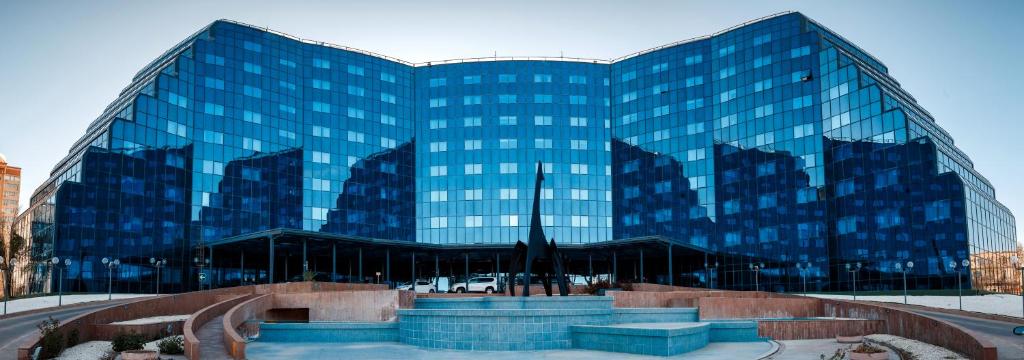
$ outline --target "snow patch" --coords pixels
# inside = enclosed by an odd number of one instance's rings
[[[963,310],[991,314],[1018,317],[1022,317],[1022,297],[1008,294],[991,294],[987,295],[963,296]],[[957,296],[912,296],[907,296],[908,304],[948,309],[959,309],[959,301]],[[903,303],[904,299],[903,295],[887,295],[883,296],[857,296],[857,300],[873,301],[895,303]],[[820,298],[852,300],[854,296],[848,295],[816,294],[808,294],[807,296]]]
[[[157,316],[130,320],[110,323],[112,325],[138,325],[153,324],[167,322],[186,321],[191,315],[186,314],[184,315],[177,315]]]

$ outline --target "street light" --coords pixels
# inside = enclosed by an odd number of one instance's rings
[[[61,265],[60,259],[58,257],[54,257],[50,260],[52,265],[59,270],[59,274],[58,278],[59,286],[58,307],[62,305],[62,296],[63,274],[63,268],[65,267],[69,267],[71,263],[71,259],[65,259],[64,262],[64,267],[63,267],[59,266]]]
[[[378,270],[375,274],[377,279],[376,282],[376,283],[380,283],[381,272],[379,271]],[[468,285],[467,286],[468,288]]]
[[[117,259],[111,260],[105,256],[101,261],[103,265],[107,267],[108,271],[108,300],[112,300],[112,270],[120,265],[120,261]]]
[[[202,259],[199,257],[194,257],[193,261],[195,265],[199,270],[199,290],[203,290],[203,284],[202,284],[206,277],[204,270],[204,265],[210,265],[210,259],[203,257]],[[210,284],[210,289],[212,289],[212,278]],[[202,256],[202,253],[199,255]]]
[[[806,279],[806,274],[810,269],[812,265],[809,260],[803,267],[799,262],[795,264],[797,268],[801,275],[803,291],[803,296],[807,296]]]
[[[1021,286],[1020,291],[1021,289],[1022,305],[1022,318],[1024,318],[1024,263],[1024,259],[1020,259],[1015,255],[1011,257],[1011,261],[1014,268],[1019,268],[1021,272]]]
[[[904,304],[907,304],[907,291],[906,274],[911,271],[914,265],[913,261],[907,261],[905,269],[901,263],[895,263],[895,270],[902,272],[903,280]]]
[[[848,263],[845,266],[847,271],[853,274],[853,300],[856,301],[857,299],[857,274],[862,267],[861,262],[857,262],[855,267]]]
[[[159,295],[160,293],[160,287],[161,279],[160,274],[162,266],[163,268],[167,263],[167,259],[162,259],[158,260],[152,257],[149,259],[151,265],[155,267],[157,272],[156,281],[157,281],[156,288],[156,294]]]
[[[764,263],[756,264],[750,263],[749,266],[750,270],[754,272],[755,276],[755,291],[759,291],[759,273],[764,267]]]
[[[962,295],[961,274],[962,270],[970,266],[970,260],[964,259],[961,263],[962,266],[958,268],[957,264],[954,260],[950,260],[949,264],[950,268],[951,268],[957,271],[958,293],[959,306],[959,310],[963,311],[962,302]]]
[[[717,277],[717,269],[719,265],[720,264],[716,261],[715,261],[712,267],[708,276],[710,288],[714,289],[715,282],[712,278]],[[707,267],[706,263],[704,267]]]
[[[5,260],[3,256],[0,256],[0,271],[4,271],[4,309],[3,314],[6,315],[7,313],[7,304],[9,296],[10,288],[10,276],[13,271],[16,267],[17,263],[16,259],[10,259],[5,267]]]

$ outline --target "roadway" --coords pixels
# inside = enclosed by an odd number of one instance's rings
[[[63,322],[81,314],[128,301],[133,299],[116,299],[109,301],[92,302],[79,305],[74,305],[57,308],[47,311],[32,312],[21,315],[16,314],[8,318],[0,319],[0,360],[16,360],[18,346],[30,336],[38,332],[37,325],[51,316]]]
[[[1024,360],[1024,337],[1013,335],[1012,329],[1019,324],[1006,321],[1002,321],[938,311],[931,311],[921,307],[903,307],[908,311],[928,316],[957,325],[981,335],[986,339],[992,342],[998,349],[998,359],[1019,360]]]

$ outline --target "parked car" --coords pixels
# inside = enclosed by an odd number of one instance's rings
[[[494,293],[498,288],[498,283],[496,277],[474,277],[469,279],[468,287],[465,282],[459,282],[451,285],[450,290],[458,293],[475,292]]]
[[[416,293],[436,293],[436,288],[433,283],[427,280],[417,280],[414,289],[411,283],[403,283],[396,287],[397,290],[415,290]]]

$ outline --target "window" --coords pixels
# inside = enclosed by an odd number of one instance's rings
[[[771,35],[769,32],[768,34],[760,35],[754,38],[753,41],[753,45],[755,46],[763,44],[768,42],[771,41]]]
[[[589,190],[585,189],[581,189],[574,188],[570,189],[570,198],[573,200],[589,200]]]
[[[636,79],[636,72],[634,71],[628,71],[630,72],[626,72],[621,75],[621,82],[625,82]]]
[[[262,48],[261,44],[248,41],[244,41],[243,44],[243,48],[250,51],[257,52],[261,52]]]
[[[447,166],[430,166],[429,171],[430,176],[432,177],[447,176],[448,172],[448,170]]]
[[[570,95],[569,98],[569,103],[573,105],[583,105],[587,104],[587,96],[583,95]]]
[[[550,83],[552,80],[552,76],[549,74],[535,74],[534,77],[534,82],[537,83]]]
[[[464,174],[467,175],[478,175],[482,174],[482,164],[477,163],[475,164],[465,164],[464,167]]]
[[[723,69],[722,68],[719,72],[719,79],[724,79],[732,76],[736,74],[736,70],[734,66]]]
[[[654,108],[652,111],[652,116],[657,117],[667,115],[670,113],[669,108],[670,110],[669,105],[665,105]],[[699,99],[701,100],[701,106],[703,102],[703,99]]]
[[[435,87],[446,86],[447,83],[446,78],[431,78],[429,81],[429,87]]]
[[[812,104],[812,95],[806,95],[806,96],[794,98],[792,100],[792,107],[794,110],[813,105]]]
[[[770,89],[772,88],[772,80],[770,79],[766,79],[761,81],[755,82],[754,87],[754,92],[758,92]]]
[[[767,194],[762,194],[758,196],[758,209],[767,209],[776,207],[777,202],[777,198],[775,193],[771,193]]]
[[[572,174],[581,175],[585,175],[589,174],[589,168],[588,164],[578,164],[574,163],[570,165],[570,173]]]
[[[381,114],[380,117],[380,121],[382,124],[389,125],[395,125],[396,123],[396,118],[393,116]]]
[[[776,166],[774,162],[768,162],[766,163],[758,163],[756,169],[756,174],[758,177],[772,175],[776,174]]]
[[[352,131],[348,131],[347,134],[347,140],[351,142],[362,143],[366,142],[365,141],[365,137],[364,133],[360,132]]]
[[[209,77],[205,77],[204,79],[204,83],[205,87],[217,89],[222,90],[225,88],[225,84],[223,80]]]
[[[396,78],[394,74],[387,73],[385,72],[381,72],[380,75],[380,80],[385,82],[394,83],[396,82]]]
[[[587,126],[588,121],[586,117],[570,117],[570,126],[577,127],[583,127]]]
[[[220,175],[224,175],[223,169],[225,165],[221,162],[206,160],[202,160],[203,167],[202,172],[207,174]]]
[[[893,168],[875,174],[875,189],[879,189],[898,184],[899,180],[899,173],[897,168]]]
[[[572,215],[571,218],[571,226],[574,227],[589,227],[589,218],[588,216],[576,215]]]
[[[553,124],[553,117],[551,116],[545,116],[539,115],[534,117],[534,119],[535,125],[540,126],[549,126]]]
[[[516,163],[500,163],[500,173],[503,174],[511,174],[518,173],[518,164]]]
[[[500,83],[515,83],[517,78],[518,77],[514,74],[499,74],[498,81]]]
[[[168,133],[182,137],[187,137],[187,128],[185,125],[172,121],[167,121],[167,131]]]
[[[330,90],[331,88],[331,84],[329,81],[317,79],[313,79],[312,84],[313,88],[321,90]]]
[[[637,93],[638,92],[634,91],[632,92],[626,93],[622,95],[621,100],[622,103],[626,103],[637,99]]]
[[[928,222],[945,220],[950,218],[951,214],[950,200],[941,200],[927,203],[925,207],[925,218]]]
[[[518,199],[518,189],[510,188],[503,188],[499,190],[499,199],[504,200],[513,200]]]
[[[430,120],[429,123],[429,128],[432,129],[440,129],[447,128],[447,120],[443,119],[436,119],[434,120]]]
[[[279,81],[279,86],[286,89],[294,91],[295,89],[296,91],[296,85],[293,83],[282,80]]]
[[[463,106],[464,105],[478,105],[482,104],[482,97],[479,95],[475,95],[471,96],[464,96]]]
[[[258,151],[262,151],[262,142],[259,140],[246,137],[243,137],[243,149],[248,150]]]
[[[801,56],[805,56],[810,54],[810,46],[803,46],[803,47],[791,49],[790,53],[790,57],[792,58],[796,58]]]
[[[429,99],[429,107],[432,108],[446,107],[447,105],[447,98],[431,98],[433,99]]]
[[[501,218],[501,226],[506,227],[514,227],[519,226],[518,215],[502,215]]]
[[[838,197],[846,196],[855,193],[855,184],[853,179],[845,179],[840,181],[836,182],[835,187],[835,196]]]
[[[297,66],[297,64],[293,61],[286,59],[282,59],[284,58],[278,60],[280,65],[292,68],[296,68]]]
[[[857,231],[857,216],[848,216],[837,219],[837,233],[840,235],[844,235],[854,233]]]
[[[754,63],[753,65],[755,69],[758,68],[768,65],[772,63],[772,59],[770,55],[766,55],[768,56],[759,57],[754,59]]]
[[[447,202],[448,200],[448,192],[446,191],[430,191],[429,194],[429,201],[432,202]]]
[[[396,96],[392,94],[381,92],[380,95],[380,101],[387,103],[394,104],[396,103]]]
[[[260,88],[254,87],[248,85],[244,85],[243,88],[243,93],[244,95],[256,98],[261,98],[262,96],[262,91]]]
[[[312,128],[312,133],[314,137],[319,137],[330,138],[331,136],[331,129],[326,127],[318,126],[314,125]]]
[[[314,163],[329,164],[331,163],[331,154],[326,152],[312,151],[312,160]]]
[[[243,112],[243,120],[247,122],[258,124],[262,124],[262,116],[261,114],[246,110],[246,111]]]
[[[552,103],[553,101],[553,97],[552,95],[544,94],[535,94],[534,97],[534,102],[540,104],[548,103]]]
[[[698,98],[696,99],[689,100],[686,102],[686,106],[687,110],[693,110],[704,107],[704,103],[703,98]],[[735,92],[734,90],[733,93]]]
[[[735,199],[731,200],[727,200],[723,202],[723,211],[724,215],[732,215],[740,212],[741,208],[740,201]]]
[[[330,113],[331,111],[331,104],[319,102],[313,102],[312,110],[315,112],[326,113]]]
[[[701,54],[697,54],[690,56],[686,57],[684,62],[687,66],[701,63],[703,59]]]
[[[690,87],[704,84],[704,80],[703,75],[699,75],[701,76],[696,76],[687,78],[685,81],[686,87]]]
[[[513,104],[517,102],[517,96],[513,94],[502,94],[498,95],[498,102],[501,104]]]
[[[483,220],[483,216],[466,216],[465,219],[465,223],[466,221],[465,227],[469,228],[476,227],[482,227]]]
[[[223,66],[225,63],[225,58],[221,56],[219,56],[212,54],[206,54],[203,61],[209,64],[220,66]]]
[[[348,65],[347,68],[347,73],[352,74],[352,75],[363,76],[365,72],[364,68],[359,66],[353,65]]]
[[[482,141],[480,140],[465,140],[464,145],[464,150],[480,150],[482,147]]]
[[[668,91],[668,85],[666,84],[660,84],[652,86],[652,95],[657,95],[665,93],[669,92]]]
[[[436,229],[443,228],[447,228],[448,226],[448,218],[446,217],[431,217],[430,216],[429,221],[430,228]]]
[[[442,152],[446,152],[448,147],[448,143],[446,142],[431,142],[429,145],[429,151],[432,153]]]
[[[724,103],[725,102],[730,101],[736,98],[737,94],[735,89],[731,90],[730,90],[720,93],[719,98],[720,96],[720,102]]]
[[[759,118],[772,115],[774,113],[774,109],[773,104],[768,104],[763,106],[757,107],[755,109],[755,118]]]
[[[319,58],[312,58],[312,63],[315,68],[326,69],[330,69],[331,65],[330,61],[328,60],[323,59]]]
[[[588,147],[588,141],[586,140],[570,140],[570,149],[575,150],[586,150]]]
[[[875,219],[878,228],[888,228],[902,225],[903,221],[901,216],[898,210],[894,209],[890,209],[881,211],[876,214]]]
[[[478,200],[482,200],[482,193],[483,193],[482,189],[466,189],[468,190],[464,190],[465,200],[471,200],[469,201]]]
[[[168,103],[184,108],[188,108],[188,98],[185,97],[172,92],[168,92]]]
[[[552,148],[553,144],[553,143],[552,139],[538,138],[536,139],[535,140],[535,148],[542,149],[548,149]]]
[[[463,83],[466,84],[480,84],[481,80],[481,76],[477,75],[474,75],[470,76],[464,76]]]
[[[364,88],[352,85],[348,85],[347,88],[347,94],[360,97],[365,96],[365,90]]]
[[[651,71],[651,73],[658,73],[664,71],[668,69],[668,63],[660,63],[652,66]]]
[[[224,144],[224,134],[222,133],[209,130],[203,130],[203,141],[208,143],[217,144]]]
[[[224,116],[224,107],[221,105],[210,103],[204,103],[204,113],[207,114],[217,116]]]
[[[465,117],[464,120],[464,127],[478,127],[482,125],[482,118],[480,117]]]
[[[719,49],[718,54],[719,57],[725,56],[731,54],[735,52],[735,45],[730,45]]]
[[[513,149],[517,148],[517,139],[499,139],[499,148],[502,149]]]
[[[246,72],[256,74],[262,74],[262,67],[258,65],[246,62],[243,65],[243,70]]]
[[[570,84],[587,84],[587,80],[586,76],[580,75],[570,75],[568,80]]]

